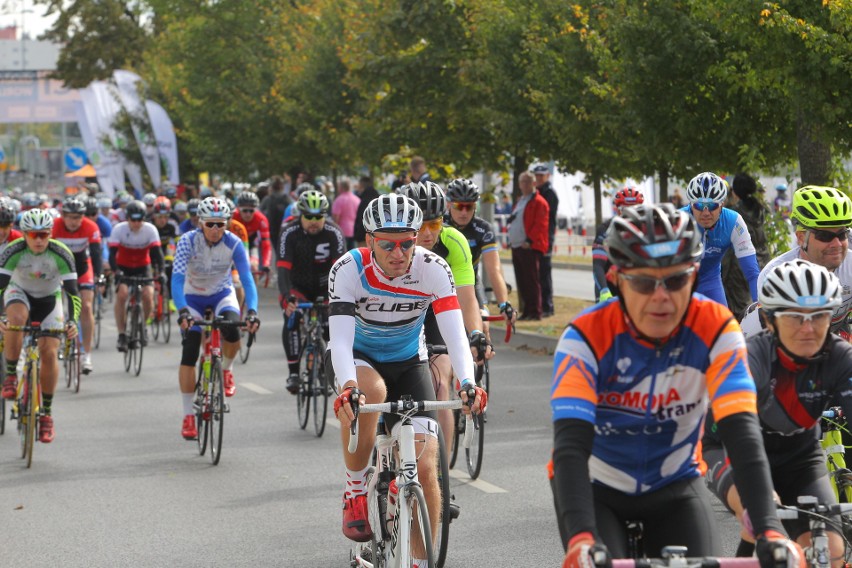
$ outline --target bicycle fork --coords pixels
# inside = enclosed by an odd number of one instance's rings
[[[389,552],[389,566],[409,566],[411,561],[411,516],[412,512],[407,505],[410,497],[409,493],[412,486],[420,486],[417,468],[417,458],[415,449],[414,428],[412,424],[406,420],[400,428],[399,441],[399,449],[400,467],[396,477],[398,492],[394,520],[391,528]],[[431,531],[431,527],[421,527],[421,530]]]

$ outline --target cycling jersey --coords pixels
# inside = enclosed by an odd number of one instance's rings
[[[110,223],[114,226],[122,222],[126,221],[126,213],[124,208],[120,208],[118,209],[114,209],[110,214]]]
[[[10,229],[9,234],[4,242],[0,243],[0,254],[4,251],[8,245],[18,239],[20,239],[24,236],[21,232],[15,229]]]
[[[334,263],[346,252],[345,239],[339,226],[327,218],[322,231],[313,236],[303,229],[299,218],[283,226],[280,238],[279,260],[277,264],[279,276],[279,291],[284,299],[293,291],[300,293],[304,299],[311,301],[320,296],[325,296],[327,292],[329,271]]]
[[[263,213],[256,209],[255,210],[251,219],[247,223],[241,220],[239,209],[234,211],[232,218],[244,224],[248,234],[249,241],[252,245],[256,245],[258,240],[260,241],[260,267],[266,267],[270,266],[271,256],[271,251],[270,230],[268,221]]]
[[[163,253],[167,257],[170,253],[169,247],[175,244],[178,238],[178,226],[170,220],[162,226],[154,224],[158,232]]]
[[[704,251],[699,270],[697,291],[705,295],[723,305],[727,305],[721,278],[721,260],[728,249],[733,248],[735,255],[748,282],[753,302],[757,300],[757,277],[760,271],[757,261],[756,254],[748,229],[743,219],[736,211],[723,207],[717,223],[711,229],[705,229],[696,223],[703,233]],[[691,205],[681,209],[694,217]]]
[[[232,292],[231,267],[232,263],[236,266],[243,284],[247,308],[257,311],[257,294],[246,251],[237,237],[227,230],[219,242],[211,246],[204,236],[202,230],[195,230],[185,235],[179,240],[173,266],[172,281],[172,296],[177,308],[181,309],[187,305],[186,295],[211,297],[221,293]]]
[[[432,305],[437,315],[441,331],[448,340],[447,344],[453,367],[464,384],[473,380],[473,365],[465,336],[463,323],[451,272],[445,260],[420,246],[414,248],[411,265],[404,275],[391,279],[386,277],[374,261],[368,248],[360,248],[349,251],[334,264],[329,275],[328,295],[330,300],[331,349],[334,369],[339,385],[356,379],[353,349],[366,355],[378,363],[407,361],[413,358],[425,361],[427,356],[422,329],[427,308]]]
[[[187,233],[197,228],[192,222],[192,218],[187,218],[180,223],[179,228],[179,234],[182,235]]]
[[[100,231],[96,223],[89,218],[83,217],[80,227],[74,232],[69,231],[64,221],[60,220],[53,225],[52,238],[64,243],[73,253],[75,261],[75,267],[79,283],[89,285],[94,283],[94,273],[101,274],[101,238]]]
[[[161,242],[156,227],[146,221],[136,232],[131,230],[129,223],[124,222],[116,225],[109,239],[109,244],[111,251],[111,264],[113,254],[118,267],[127,268],[139,268],[149,266],[151,262],[151,250],[156,248],[159,253]]]
[[[441,231],[439,238],[433,247],[431,251],[446,260],[452,272],[456,287],[475,285],[476,278],[473,267],[471,251],[465,236],[455,228],[445,226]]]
[[[228,230],[236,236],[243,244],[246,249],[248,249],[249,243],[248,233],[244,224],[239,221],[235,219],[231,219]]]
[[[470,249],[472,262],[476,279],[479,280],[478,268],[482,253],[498,252],[498,246],[492,226],[489,222],[479,217],[474,217],[462,230],[453,222],[449,213],[447,213],[444,218],[445,225],[451,226],[460,231],[467,240]]]
[[[841,265],[832,272],[838,277],[842,288],[842,303],[834,311],[830,331],[833,333],[845,330],[847,326],[846,318],[852,309],[852,255],[847,253]],[[758,286],[762,286],[767,274],[780,264],[801,258],[801,250],[798,246],[769,261],[759,274],[757,281]],[[749,337],[760,332],[763,328],[758,310],[752,310],[742,319],[742,328],[745,335]]]

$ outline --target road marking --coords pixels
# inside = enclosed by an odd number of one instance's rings
[[[273,394],[273,392],[253,383],[249,382],[240,382],[239,384],[245,388],[258,394],[266,395]]]
[[[502,493],[507,493],[507,491],[501,488],[480,479],[472,480],[470,478],[466,473],[453,469],[449,471],[450,477],[458,480],[485,493],[495,494]]]

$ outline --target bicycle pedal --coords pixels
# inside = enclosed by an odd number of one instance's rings
[[[451,500],[449,508],[450,518],[450,523],[453,520],[458,518],[460,514],[460,505],[453,501],[454,497],[451,495]]]

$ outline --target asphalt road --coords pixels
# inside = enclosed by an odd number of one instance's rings
[[[284,391],[286,364],[280,342],[280,318],[270,289],[262,292],[262,331],[247,365],[235,364],[238,389],[227,416],[221,463],[217,466],[197,454],[196,444],[180,438],[181,408],[176,373],[181,351],[175,338],[169,346],[153,342],[146,351],[142,375],[134,378],[123,371],[122,359],[114,349],[114,326],[109,326],[102,349],[95,354],[95,373],[83,379],[81,392],[73,395],[61,385],[54,403],[56,438],[51,445],[36,444],[32,470],[19,457],[19,440],[12,427],[0,439],[0,566],[54,567],[131,566],[293,566],[316,567],[348,566],[349,542],[341,534],[341,497],[344,483],[339,431],[332,419],[323,439],[297,427],[295,399]],[[551,446],[549,399],[551,358],[501,347],[493,365],[491,400],[483,470],[479,480],[471,483],[465,472],[454,470],[451,485],[462,514],[452,525],[447,567],[560,566],[562,556],[545,469]],[[730,553],[732,522],[717,506],[720,525],[727,530]]]

